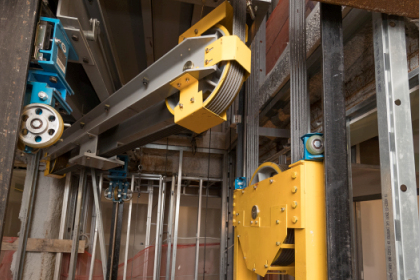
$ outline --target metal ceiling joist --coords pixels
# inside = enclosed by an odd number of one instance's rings
[[[314,0],[316,1],[330,4],[346,6],[377,12],[402,16],[413,18],[419,18],[419,1],[407,0]]]

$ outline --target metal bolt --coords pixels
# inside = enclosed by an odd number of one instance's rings
[[[82,61],[85,63],[89,63],[89,62],[88,58],[84,57],[83,56]]]
[[[270,179],[269,183],[270,182],[271,185],[274,181],[273,179]]]
[[[253,221],[250,221],[251,224],[253,224]]]
[[[292,192],[294,195],[297,191],[299,189],[295,186],[293,187],[292,188]]]
[[[198,34],[198,29],[195,29],[194,32],[196,34]]]
[[[150,80],[146,77],[143,77],[143,85],[146,86],[148,85],[149,81]]]
[[[276,245],[279,246],[280,246],[281,242],[276,242]]]
[[[281,208],[281,212],[284,212],[285,210],[285,208]]]
[[[245,255],[244,258],[245,259],[246,259]]]
[[[194,103],[194,98],[191,98],[190,101],[192,103]]]
[[[297,177],[297,172],[293,172],[292,177],[291,175],[292,179],[296,179]]]
[[[189,82],[189,78],[186,78],[185,81],[188,82]]]
[[[242,194],[246,193],[244,192],[246,191],[242,190]]]
[[[41,91],[38,93],[39,100],[40,98],[43,102],[44,101],[48,99],[48,96],[45,92]]]
[[[80,126],[82,129],[85,125],[85,123],[84,122],[80,122]]]
[[[258,224],[258,221],[255,221],[256,224]]]
[[[239,236],[241,235],[237,235],[237,238],[241,237]]]
[[[281,222],[278,220],[276,220],[276,224],[279,224]]]
[[[266,268],[268,268],[268,265],[266,264],[263,266]]]
[[[295,215],[292,219],[292,221],[294,224],[298,222],[298,219]]]
[[[242,222],[238,221],[238,225],[239,224]]]
[[[252,271],[255,272],[256,270],[257,269],[253,268]]]
[[[293,201],[292,206],[293,209],[297,208],[298,204],[298,202],[297,201]]]
[[[57,83],[58,79],[57,81],[57,77],[51,76],[49,77],[49,81],[53,83]]]
[[[180,109],[183,109],[183,104],[181,102],[179,105]]]
[[[104,108],[106,112],[108,112],[111,106],[107,104],[105,104]]]
[[[396,25],[397,24],[393,21],[392,20],[389,24],[391,27],[395,27]]]
[[[254,185],[254,189],[257,189],[257,185]]]
[[[77,41],[79,40],[79,37],[76,35],[72,35],[72,40]]]
[[[31,127],[35,129],[37,129],[41,127],[43,123],[42,122],[40,119],[34,119],[31,123]]]
[[[181,83],[177,83],[177,87],[180,87],[181,85]]]
[[[237,217],[239,214],[240,213],[236,213]]]

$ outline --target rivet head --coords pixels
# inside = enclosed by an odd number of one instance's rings
[[[194,98],[191,98],[190,101],[192,103],[194,103],[195,99],[194,101]]]
[[[257,269],[253,268],[252,271],[255,272],[256,270]]]
[[[198,29],[195,29],[194,32],[196,34],[198,34]]]
[[[293,172],[291,177],[293,178],[291,179],[296,179],[297,177],[297,172]]]
[[[292,206],[293,209],[297,208],[298,204],[298,202],[297,201],[293,201],[291,206]]]
[[[276,242],[276,246],[280,246],[281,242]]]
[[[269,183],[270,182],[271,185],[274,181],[273,179],[270,179]]]
[[[281,209],[281,212],[284,212],[285,210],[285,208],[283,206]]]
[[[241,237],[239,236],[241,235],[237,235],[237,238]]]
[[[242,194],[246,193],[244,192],[246,191],[242,190]]]
[[[180,109],[183,109],[183,104],[181,102],[179,105]]]
[[[185,81],[188,82],[189,82],[189,78],[186,78]]]
[[[296,193],[298,189],[297,186],[293,186],[295,187],[292,187],[292,193],[295,194]]]
[[[242,222],[238,221],[238,225],[239,224]]]
[[[177,83],[177,87],[180,87],[181,85],[181,83]]]
[[[236,216],[239,216],[239,213],[236,213]]]
[[[276,224],[279,224],[281,222],[278,220],[276,220]]]
[[[263,266],[266,268],[268,268],[268,265],[266,264]]]
[[[298,218],[295,216],[293,216],[292,221],[295,225],[298,221]]]
[[[255,221],[255,224],[258,224],[258,221]]]
[[[254,189],[257,189],[257,185],[254,185]]]
[[[253,224],[253,221],[250,221],[250,224]]]

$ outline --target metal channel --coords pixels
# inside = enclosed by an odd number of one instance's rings
[[[353,276],[356,277],[358,270],[357,254],[356,227],[355,215],[353,197],[352,171],[352,160],[351,137],[351,118],[346,117],[346,124],[347,146],[347,157],[348,179],[348,185],[349,193],[350,201],[349,199],[350,215],[351,227],[352,231],[351,238],[351,249],[353,269]]]
[[[417,199],[417,193],[412,126],[407,66],[406,40],[404,18],[375,13],[373,20],[375,67],[377,96],[379,145],[380,151],[381,183],[384,220],[386,263],[388,280],[405,279],[419,279],[419,244],[418,239],[419,233]]]
[[[147,191],[148,191],[148,208],[147,213],[146,228],[145,243],[144,241],[145,247],[144,265],[143,272],[143,278],[147,277],[148,263],[149,252],[150,240],[151,224],[153,205],[153,181],[149,180],[148,184],[149,184]]]
[[[183,155],[183,151],[179,151],[179,165],[177,186],[177,190],[175,206],[175,220],[174,224],[173,243],[172,259],[171,276],[171,280],[175,280],[176,264],[177,245],[179,222],[179,213],[180,203],[181,191],[182,171]]]
[[[91,169],[92,179],[92,188],[94,196],[94,201],[96,217],[96,221],[99,238],[102,267],[104,277],[106,276],[107,268],[106,246],[105,241],[103,222],[101,209],[100,204],[100,196],[97,194],[101,194],[102,190],[103,180],[103,175],[104,174],[100,173],[99,185],[97,188],[95,169]]]
[[[221,199],[221,223],[220,230],[221,228],[220,245],[220,253],[219,276],[219,280],[224,280],[226,275],[227,254],[226,250],[227,228],[228,224],[227,223],[227,198],[229,185],[228,180],[228,174],[229,170],[228,161],[228,155],[229,154],[225,153],[223,159],[223,179]]]
[[[356,264],[357,269],[356,270],[357,274],[355,276],[355,280],[363,280],[364,278],[363,269],[364,271],[363,262],[363,253],[362,230],[361,225],[362,227],[361,216],[361,203],[359,202],[354,202],[355,206],[354,208],[355,212],[355,219],[356,237],[355,235],[356,243],[356,247],[357,257],[356,259],[357,265]]]
[[[81,213],[83,201],[84,200],[83,195],[83,191],[85,187],[86,181],[86,171],[83,167],[80,172],[79,183],[77,197],[76,211],[75,216],[71,251],[69,269],[69,274],[68,279],[75,280],[78,253],[79,241],[80,231]]]
[[[173,218],[174,214],[173,212],[174,206],[174,202],[175,182],[175,176],[172,176],[171,187],[170,196],[168,218],[168,224],[167,231],[168,229],[167,238],[167,243],[168,247],[167,252],[166,273],[165,280],[169,280],[170,279],[171,259],[172,240],[173,226]]]
[[[196,239],[195,259],[194,279],[195,280],[199,279],[198,278],[198,274],[199,256],[200,234],[201,224],[201,218],[202,198],[202,194],[203,180],[200,180],[199,185],[198,207],[197,214],[197,220]],[[220,250],[222,250],[222,247],[220,247]]]
[[[22,105],[26,90],[27,71],[28,71],[36,24],[39,14],[39,4],[42,2],[38,0],[20,0],[12,1],[4,0],[0,2],[1,16],[0,49],[1,62],[0,67],[1,76],[0,81],[1,88],[0,117],[1,122],[0,145],[0,238],[2,241],[9,195],[11,186],[15,154],[19,132],[18,128],[21,120]]]
[[[127,276],[127,268],[128,256],[130,241],[129,243],[130,238],[131,220],[132,209],[133,199],[130,199],[129,204],[128,212],[127,225],[127,234],[125,244],[126,242],[125,248],[124,265],[123,276],[123,280],[126,280]],[[131,177],[131,191],[134,192],[134,185],[135,179],[133,174]]]
[[[160,256],[158,252],[159,252],[159,241],[161,222],[161,214],[162,200],[162,196],[163,178],[161,177],[159,181],[158,200],[157,210],[156,221],[156,226],[155,247],[153,272],[153,279],[158,279],[157,276],[158,268],[158,264]]]
[[[305,9],[306,1],[304,0],[289,0],[289,4],[290,22],[289,26],[290,68],[290,98],[291,148],[291,163],[296,162],[303,157],[303,146],[301,140],[302,136],[310,132],[310,99],[307,88],[306,48],[306,22]]]
[[[48,155],[53,159],[83,143],[89,139],[88,133],[98,135],[130,118],[152,106],[161,102],[179,90],[173,87],[168,83],[188,72],[197,79],[201,79],[216,70],[216,66],[208,67],[204,67],[204,48],[210,43],[217,39],[215,35],[207,35],[186,39],[163,56],[157,61],[88,113],[80,119],[69,128],[65,130],[62,137],[64,141],[53,146],[48,149]],[[198,68],[190,69],[183,71],[183,65],[190,60]],[[148,78],[146,84],[144,78]]]
[[[166,177],[163,178],[162,198],[162,207],[160,218],[160,223],[158,241],[158,254],[157,270],[156,279],[160,279],[161,260],[162,260],[161,254],[162,254],[163,234],[164,220],[165,208],[166,188]]]
[[[343,86],[343,77],[344,65],[343,52],[342,13],[341,6],[332,5],[321,3],[321,33],[323,88],[322,102],[323,107],[324,140],[325,146],[324,156],[325,176],[326,200],[327,234],[327,251],[328,279],[352,279],[351,241],[350,200],[348,177],[347,146],[345,106]]]
[[[68,173],[66,176],[65,183],[63,198],[62,208],[61,215],[59,233],[58,239],[64,239],[64,235],[66,230],[66,221],[68,204],[70,193],[71,183],[71,179],[72,173]],[[56,254],[54,273],[53,280],[57,280],[60,278],[63,253],[60,252]]]
[[[25,180],[25,185],[21,208],[22,216],[21,222],[20,235],[17,252],[16,259],[18,260],[16,264],[16,269],[17,273],[13,275],[14,280],[19,280],[23,278],[23,273],[26,254],[26,247],[30,229],[32,217],[33,208],[36,192],[38,182],[39,172],[39,168],[40,156],[43,151],[39,151],[36,155],[31,156],[31,161],[28,166],[32,167],[28,170]]]

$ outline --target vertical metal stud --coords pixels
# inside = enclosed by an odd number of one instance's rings
[[[223,181],[222,185],[221,204],[221,225],[220,248],[220,253],[219,276],[219,280],[224,280],[226,275],[227,254],[226,250],[227,238],[227,222],[228,218],[227,211],[228,206],[227,203],[227,198],[229,189],[228,176],[229,169],[228,160],[228,153],[225,153],[223,157]]]
[[[143,270],[143,277],[147,277],[148,265],[149,251],[148,247],[150,246],[150,240],[151,224],[153,205],[153,181],[149,179],[148,184],[148,190],[147,188],[148,194],[148,206],[147,215],[146,226],[146,230],[145,243],[144,241],[145,247],[144,263]]]
[[[165,208],[166,188],[166,177],[163,177],[162,199],[162,203],[160,219],[160,223],[158,241],[158,253],[157,270],[156,279],[160,279],[160,274],[161,264],[162,256],[161,258],[162,252],[163,235],[164,219]]]
[[[159,253],[159,240],[161,223],[161,219],[162,195],[163,183],[163,179],[161,176],[159,180],[158,201],[157,209],[156,222],[156,226],[155,247],[153,272],[153,279],[159,279],[157,278],[158,268],[158,264],[160,256]]]
[[[408,76],[405,29],[404,18],[375,13],[373,17],[374,47],[378,118],[378,125],[380,156],[382,196],[384,218],[386,266],[388,280],[404,279],[419,280],[419,244],[418,240],[419,234],[416,181],[411,113]]]
[[[168,222],[168,227],[167,239],[168,239],[167,243],[168,247],[167,251],[166,274],[165,280],[169,280],[171,275],[170,271],[171,267],[171,255],[172,243],[173,223],[174,196],[175,188],[175,176],[172,176],[171,187],[170,197],[169,206],[169,210],[168,215],[169,213]]]
[[[130,241],[129,243],[130,236],[131,222],[132,206],[133,200],[132,198],[129,202],[128,216],[127,223],[127,230],[125,251],[124,260],[123,280],[126,280],[127,274],[127,268],[128,254]],[[132,175],[131,180],[131,190],[133,194],[134,192],[134,184],[135,178],[134,180],[134,175]]]
[[[72,246],[70,259],[69,270],[69,274],[68,279],[72,280],[75,279],[77,261],[79,244],[80,229],[81,215],[83,200],[83,193],[86,182],[86,171],[83,167],[80,172],[79,183],[77,197],[76,210],[74,224],[72,242]]]
[[[201,218],[202,198],[202,194],[203,180],[200,180],[199,185],[198,203],[197,218],[196,240],[195,257],[195,259],[194,280],[198,280],[198,273],[199,255],[200,235],[201,223]],[[220,247],[220,250],[223,250],[223,247]]]
[[[58,239],[64,239],[64,236],[66,228],[66,220],[68,204],[70,193],[71,183],[71,179],[72,173],[70,172],[66,174],[65,185],[64,190],[62,207],[60,223],[59,234]],[[55,266],[53,279],[58,280],[60,276],[61,270],[61,265],[62,261],[63,253],[57,253],[56,256]]]
[[[181,150],[179,154],[179,167],[178,174],[177,191],[175,207],[175,220],[174,224],[173,245],[172,259],[171,276],[171,280],[175,280],[176,265],[177,243],[178,236],[179,218],[179,213],[180,201],[181,191],[182,185],[181,187],[182,177],[182,171],[183,155],[183,151]]]
[[[327,251],[328,273],[329,279],[352,279],[351,243],[350,198],[348,180],[347,144],[346,129],[345,104],[343,85],[343,73],[344,69],[343,48],[342,19],[341,6],[321,3],[321,28],[323,87],[323,120],[324,126],[325,156],[324,160],[325,170],[326,200],[327,232]]]

